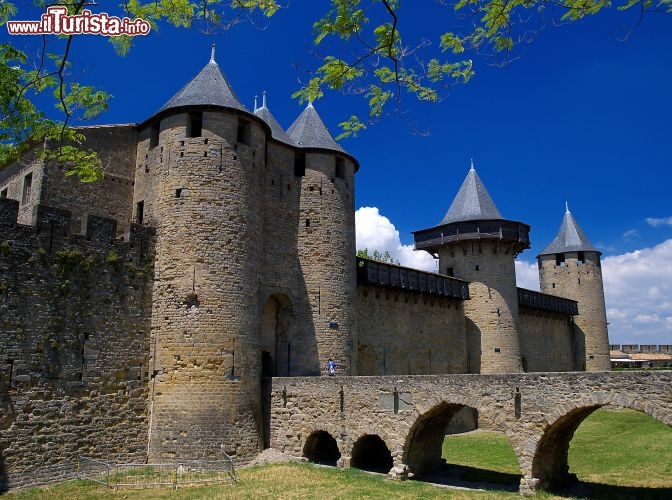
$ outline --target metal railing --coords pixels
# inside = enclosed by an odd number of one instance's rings
[[[233,460],[227,455],[223,460],[180,460],[170,463],[117,464],[87,457],[80,456],[78,466],[78,478],[93,481],[114,489],[125,488],[170,487],[174,490],[181,486],[192,485],[215,484],[231,482],[237,482]]]

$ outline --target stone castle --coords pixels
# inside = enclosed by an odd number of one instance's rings
[[[0,485],[15,486],[52,478],[58,466],[85,454],[129,461],[218,456],[223,451],[244,463],[273,443],[266,381],[273,377],[323,376],[328,359],[336,361],[339,376],[485,374],[551,371],[608,371],[609,351],[599,252],[589,241],[567,209],[557,236],[538,257],[541,293],[516,287],[514,258],[529,245],[529,225],[502,217],[473,166],[440,224],[414,233],[416,250],[429,252],[438,259],[439,273],[429,273],[355,257],[354,186],[359,162],[336,143],[310,103],[286,132],[265,105],[250,111],[243,106],[215,61],[214,51],[210,62],[157,112],[142,123],[81,128],[87,147],[97,151],[104,164],[104,180],[84,185],[64,174],[64,167],[27,156],[0,172]]]

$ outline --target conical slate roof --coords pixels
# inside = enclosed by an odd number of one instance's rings
[[[564,216],[558,233],[555,238],[539,255],[554,254],[569,252],[588,251],[601,253],[592,245],[583,231],[573,217],[567,206],[566,211]]]
[[[272,137],[277,140],[286,144],[295,145],[291,138],[287,134],[274,117],[266,105],[266,97],[264,92],[262,107],[256,109],[256,96],[255,99],[255,107],[254,114],[266,122],[271,129]]]
[[[503,219],[483,183],[475,170],[472,162],[470,170],[452,203],[440,224],[442,225],[460,221],[482,220]]]
[[[313,106],[311,102],[308,105],[286,132],[297,146],[304,148],[315,148],[331,150],[346,153],[345,150],[338,145],[331,135]]]
[[[214,58],[215,53],[213,44],[210,62],[189,82],[168,101],[159,111],[160,112],[173,108],[188,106],[218,106],[236,109],[249,112],[241,103]]]

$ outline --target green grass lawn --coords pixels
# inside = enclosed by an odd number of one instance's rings
[[[288,463],[238,469],[239,482],[235,484],[185,488],[174,492],[168,489],[121,490],[117,492],[89,482],[69,481],[47,488],[36,488],[6,495],[6,498],[27,500],[48,498],[58,500],[142,498],[147,499],[241,499],[272,498],[294,499],[379,498],[420,499],[424,498],[479,499],[521,498],[517,492],[493,491],[458,491],[434,486],[417,481],[391,482],[381,475],[373,475],[354,469],[340,469],[303,463]],[[668,500],[672,497],[672,429],[640,413],[627,410],[599,410],[586,419],[578,429],[571,443],[569,456],[570,470],[578,476],[585,491],[575,494],[581,498],[656,498]],[[476,482],[485,481],[517,484],[520,471],[511,447],[503,434],[483,431],[460,435],[447,436],[444,442],[444,456],[449,464],[458,464],[463,471],[462,479]],[[543,492],[537,499],[576,498],[568,494],[558,497]]]
[[[578,428],[571,442],[568,459],[570,472],[576,474],[580,481],[589,485],[607,485],[629,487],[640,490],[623,490],[624,497],[645,497],[672,498],[672,429],[642,413],[631,410],[613,410],[599,410],[590,415]],[[520,469],[513,451],[505,434],[478,430],[477,432],[447,436],[443,445],[443,456],[449,464],[457,464],[465,468],[461,477],[468,481],[480,481],[501,482],[515,481],[515,475],[520,475]],[[613,497],[619,492],[609,487],[605,489],[605,498]],[[649,491],[664,489],[669,491]]]

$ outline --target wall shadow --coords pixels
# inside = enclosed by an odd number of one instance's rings
[[[0,494],[8,491],[9,487],[8,479],[3,455],[1,450],[0,453]]]

